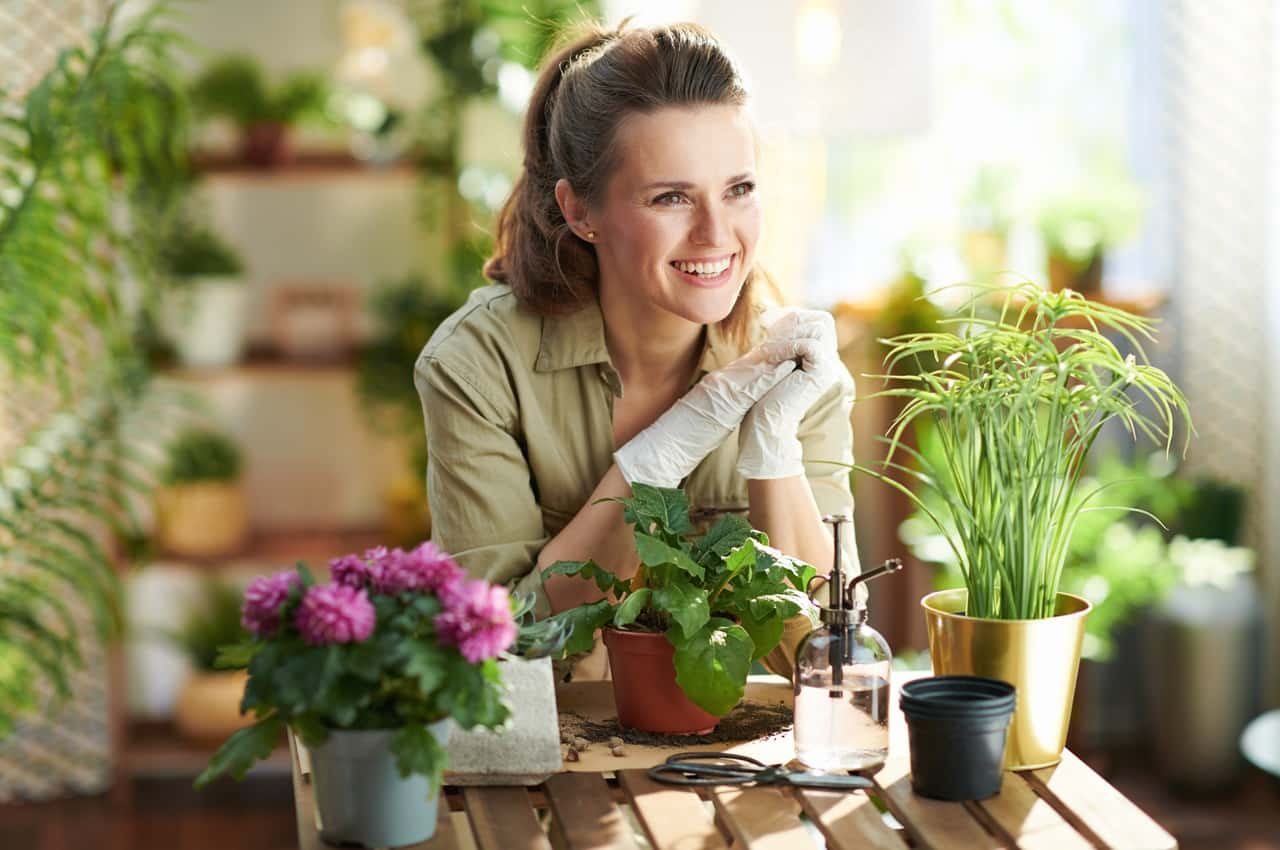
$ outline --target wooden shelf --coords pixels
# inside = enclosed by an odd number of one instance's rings
[[[148,559],[150,563],[178,563],[213,568],[255,564],[278,564],[281,569],[290,567],[298,560],[306,561],[313,570],[323,570],[330,559],[354,552],[358,552],[386,543],[387,533],[379,528],[339,530],[298,530],[259,532],[252,533],[245,547],[239,551],[228,555],[208,558],[197,558],[173,554],[161,551]]]
[[[159,369],[159,375],[183,381],[211,381],[237,377],[312,376],[343,374],[353,371],[357,365],[357,357],[354,351],[340,357],[310,360],[284,357],[271,348],[251,349],[240,361],[223,366],[203,367],[188,367],[176,364]]]
[[[388,164],[373,164],[356,158],[346,151],[306,151],[297,153],[290,159],[276,167],[256,167],[246,163],[239,156],[229,153],[198,152],[190,155],[190,166],[195,173],[207,179],[224,180],[228,179],[248,181],[299,181],[341,178],[407,179],[418,175],[418,168],[411,159],[402,159]]]
[[[209,760],[222,742],[218,741],[196,741],[183,737],[171,723],[162,721],[130,721],[126,727],[126,743],[123,756],[125,772],[129,778],[154,777],[195,777],[207,767]],[[289,751],[282,737],[281,743],[268,758],[255,765],[252,772],[288,774],[291,770]]]

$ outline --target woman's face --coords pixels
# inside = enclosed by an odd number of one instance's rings
[[[753,263],[761,225],[761,214],[755,190],[754,138],[747,118],[741,107],[716,105],[666,109],[626,117],[618,128],[619,165],[606,186],[604,198],[592,215],[601,286],[608,298],[631,303],[632,315],[652,314],[657,309],[697,324],[717,323],[730,313]]]

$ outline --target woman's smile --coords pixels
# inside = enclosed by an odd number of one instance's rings
[[[675,260],[669,264],[683,280],[695,286],[707,288],[716,288],[730,282],[734,276],[737,253],[709,258],[699,258]]]

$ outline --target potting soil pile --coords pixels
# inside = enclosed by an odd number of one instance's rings
[[[614,717],[604,721],[590,719],[570,711],[561,711],[559,716],[562,741],[581,737],[592,743],[606,743],[612,738],[619,738],[630,744],[664,747],[776,739],[792,727],[793,710],[783,702],[772,704],[751,702],[741,704],[724,717],[710,734],[699,735],[657,734],[622,727]]]

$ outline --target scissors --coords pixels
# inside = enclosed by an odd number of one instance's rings
[[[656,781],[672,784],[696,786],[757,784],[762,785],[776,784],[810,788],[822,788],[847,790],[872,788],[874,783],[866,777],[854,775],[793,771],[781,765],[767,765],[749,756],[723,752],[683,752],[668,757],[665,762],[650,768],[647,775]]]

